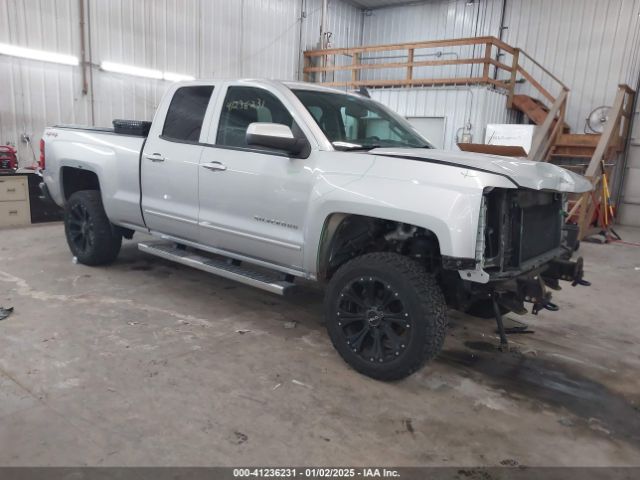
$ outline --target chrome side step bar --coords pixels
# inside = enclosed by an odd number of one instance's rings
[[[284,295],[287,290],[294,286],[294,282],[285,281],[282,274],[259,271],[250,267],[231,263],[229,259],[221,257],[216,258],[200,255],[192,250],[178,248],[176,243],[160,241],[158,242],[141,242],[137,245],[140,251],[166,259],[232,280],[280,295]]]

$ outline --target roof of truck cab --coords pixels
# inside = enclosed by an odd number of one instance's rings
[[[285,81],[280,82],[287,87],[291,89],[322,91],[334,93],[348,94],[352,94],[354,92],[350,92],[320,85],[308,82],[301,82]]]
[[[307,82],[278,80],[261,78],[244,78],[240,79],[219,79],[221,80],[206,79],[178,82],[183,85],[200,85],[212,83],[217,83],[238,82],[257,83],[267,85],[279,85],[284,86],[290,89],[322,91],[326,92],[344,94],[355,94],[354,92],[350,92],[313,83]]]
[[[327,87],[319,84],[307,82],[294,81],[258,78],[245,78],[245,79],[234,80],[238,82],[244,82],[259,83],[269,85],[277,85],[284,86],[290,89],[301,89],[319,91],[323,91],[335,93],[348,93],[343,90]]]

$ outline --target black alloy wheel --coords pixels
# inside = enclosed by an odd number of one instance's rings
[[[95,234],[90,214],[83,203],[75,203],[69,210],[68,226],[69,232],[69,239],[73,246],[73,250],[81,254],[85,254],[95,244]]]
[[[113,262],[116,258],[121,248],[122,236],[118,228],[111,224],[104,210],[100,192],[96,190],[86,190],[73,193],[65,204],[65,233],[70,250],[80,263],[88,265],[101,265]]]
[[[343,359],[357,371],[373,378],[384,380],[396,380],[408,376],[437,355],[443,346],[447,322],[445,301],[435,277],[414,259],[390,252],[381,252],[362,255],[342,265],[332,277],[328,286],[325,301],[326,326],[332,343]]]
[[[360,277],[347,284],[340,293],[340,299],[336,313],[337,323],[340,328],[346,343],[353,352],[365,361],[383,363],[396,359],[404,352],[409,341],[412,319],[399,292],[393,289],[390,284],[377,277]]]

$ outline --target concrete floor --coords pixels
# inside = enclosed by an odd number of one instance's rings
[[[469,465],[640,465],[640,300],[640,247],[626,244],[582,245],[590,288],[566,288],[554,296],[562,311],[525,317],[536,334],[510,337],[518,352],[498,353],[491,347],[497,343],[493,323],[451,312],[450,333],[441,357],[410,378],[396,383],[381,383],[354,373],[333,351],[322,324],[320,291],[308,286],[291,301],[139,253],[134,242],[127,242],[116,265],[96,269],[72,263],[60,223],[52,225],[0,231],[0,305],[15,307],[15,313],[0,323],[0,465]],[[626,241],[640,243],[640,230],[620,230]]]

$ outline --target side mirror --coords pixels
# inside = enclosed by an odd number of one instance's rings
[[[257,146],[270,148],[284,151],[294,156],[298,156],[307,148],[308,144],[307,139],[295,137],[289,126],[281,124],[257,122],[249,125],[246,132],[246,143],[251,146]]]

